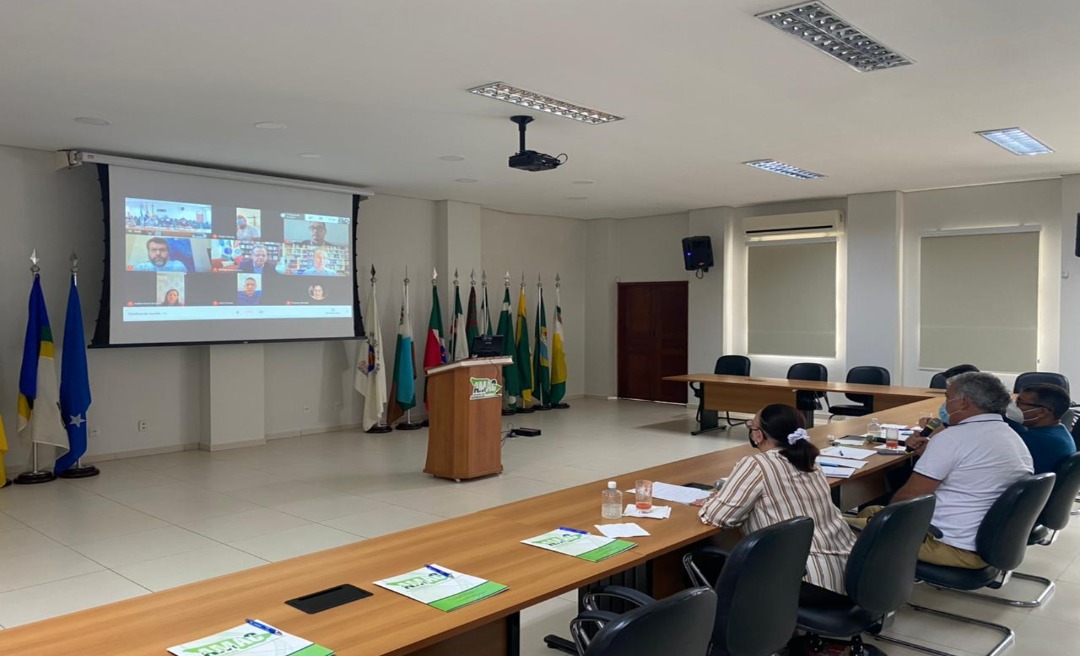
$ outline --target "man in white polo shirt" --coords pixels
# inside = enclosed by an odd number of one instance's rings
[[[917,448],[916,454],[921,455],[908,482],[893,496],[892,503],[934,493],[936,502],[932,523],[942,534],[942,538],[926,537],[919,553],[919,560],[933,564],[974,569],[985,567],[985,563],[975,551],[978,529],[987,512],[1008,486],[1034,471],[1030,453],[1021,439],[1002,419],[1011,398],[1009,392],[997,377],[989,373],[971,372],[958,375],[949,380],[943,414],[948,416],[948,427]],[[859,516],[872,516],[877,509],[867,508]]]

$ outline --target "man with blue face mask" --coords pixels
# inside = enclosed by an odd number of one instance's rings
[[[1029,450],[1033,460],[1035,473],[1054,472],[1064,459],[1076,452],[1076,445],[1070,433],[1061,422],[1061,418],[1068,410],[1070,403],[1069,393],[1061,386],[1050,384],[1035,384],[1024,388],[1017,397],[1016,403],[1023,416],[1022,423],[1008,421],[1009,425],[1017,432]]]
[[[909,480],[892,497],[894,503],[929,494],[935,495],[937,501],[931,523],[942,532],[942,538],[927,535],[919,552],[919,560],[938,565],[976,569],[987,566],[976,552],[976,537],[979,527],[987,512],[1008,486],[1034,470],[1031,456],[1020,437],[1005,423],[1003,416],[1011,400],[1009,392],[997,377],[988,373],[971,372],[957,375],[949,381],[942,413],[947,419],[948,426],[919,448],[921,455]],[[865,523],[881,507],[871,507],[860,513],[861,520],[852,520],[853,524]]]

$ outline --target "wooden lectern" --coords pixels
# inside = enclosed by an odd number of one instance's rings
[[[429,434],[427,460],[424,472],[437,477],[461,480],[502,473],[501,449],[502,367],[513,362],[510,356],[468,359],[428,369]]]

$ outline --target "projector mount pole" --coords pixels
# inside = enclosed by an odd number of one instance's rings
[[[32,470],[20,473],[14,480],[15,484],[25,485],[45,483],[53,481],[56,477],[53,472],[39,469],[38,452],[38,444],[34,437],[35,421],[31,418],[29,429],[32,448]],[[30,270],[35,281],[40,278],[40,272],[39,259],[36,254],[35,248],[30,257],[31,265]],[[40,335],[35,335],[36,339],[40,340]],[[34,366],[38,366],[35,361]]]
[[[83,465],[81,456],[73,466],[57,475],[61,478],[70,479],[86,478],[96,476],[100,474],[100,470],[95,466],[91,465]],[[77,254],[73,251],[70,257],[71,267],[71,272],[73,284],[77,287],[78,261]],[[65,340],[69,337],[65,333]],[[89,429],[86,433],[89,434]]]
[[[511,120],[518,125],[519,137],[519,152],[526,152],[526,126],[534,120],[533,117],[524,115],[511,116]]]
[[[380,416],[380,420],[369,429],[364,432],[374,434],[383,434],[391,432],[393,428],[382,420],[382,416]],[[376,287],[377,280],[375,266],[372,263],[370,281],[371,285],[372,303],[375,303]],[[385,369],[377,374],[378,375],[385,375]],[[375,346],[381,349],[382,345],[380,344]],[[385,368],[385,358],[383,364]],[[371,343],[369,338],[368,342]]]

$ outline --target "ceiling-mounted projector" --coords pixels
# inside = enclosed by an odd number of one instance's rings
[[[540,171],[553,170],[565,162],[566,154],[560,155],[563,159],[535,151],[526,149],[525,133],[527,124],[533,121],[533,117],[524,115],[512,116],[510,120],[518,125],[519,135],[519,152],[509,157],[509,164],[510,168],[528,171]]]

